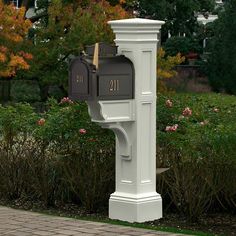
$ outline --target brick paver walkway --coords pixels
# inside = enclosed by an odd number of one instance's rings
[[[85,236],[83,235],[92,236],[98,235],[107,236],[116,236],[120,235],[125,236],[149,236],[164,235],[169,236],[180,235],[182,234],[174,234],[163,232],[159,232],[145,229],[141,229],[129,227],[113,225],[109,224],[78,220],[69,218],[46,215],[38,213],[19,210],[9,208],[0,206],[0,235],[3,236],[70,236]]]

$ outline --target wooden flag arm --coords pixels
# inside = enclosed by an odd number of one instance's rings
[[[94,49],[93,63],[95,66],[97,70],[98,68],[98,62],[99,58],[98,60],[99,56],[99,43],[96,43]]]

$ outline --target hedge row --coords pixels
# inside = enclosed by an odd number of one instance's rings
[[[16,104],[0,108],[0,198],[12,200],[25,198],[29,201],[41,201],[47,206],[54,206],[72,203],[79,205],[91,213],[106,209],[110,193],[114,192],[115,176],[115,143],[113,133],[92,123],[88,115],[86,105],[82,103],[74,103],[65,98],[59,103],[51,99],[46,106],[46,112],[39,114],[28,104]],[[157,191],[162,194],[165,211],[177,211],[188,216],[191,220],[196,220],[202,213],[210,211],[234,211],[236,204],[236,117],[235,111],[236,101],[235,96],[217,95],[199,95],[178,94],[165,96],[158,94],[157,115],[157,166],[170,168],[169,170],[157,176]]]

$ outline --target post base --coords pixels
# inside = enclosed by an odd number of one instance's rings
[[[136,195],[134,194],[120,193],[116,192],[111,195],[109,201],[109,218],[114,219],[131,222],[138,222],[140,223],[148,221],[152,221],[157,219],[162,218],[162,200],[161,196],[157,193],[140,194]]]

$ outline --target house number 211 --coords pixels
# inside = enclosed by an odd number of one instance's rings
[[[119,81],[120,80],[110,80],[109,85],[109,91],[119,91],[119,86],[120,88]]]

